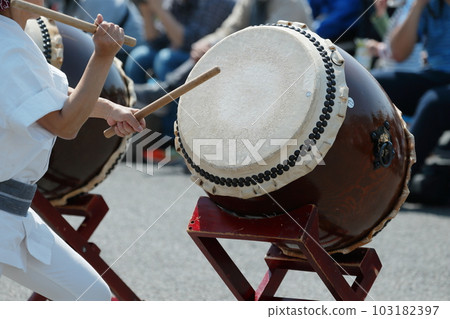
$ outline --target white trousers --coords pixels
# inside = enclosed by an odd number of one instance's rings
[[[27,252],[27,267],[26,271],[14,267],[0,262],[0,275],[2,274],[22,285],[42,295],[51,300],[58,301],[73,301],[77,300],[84,301],[90,300],[95,301],[107,301],[111,300],[111,293],[109,287],[91,265],[87,262],[66,243],[59,236],[55,236],[56,238],[53,247],[51,264],[47,265],[37,260]],[[23,241],[21,245],[26,245]]]

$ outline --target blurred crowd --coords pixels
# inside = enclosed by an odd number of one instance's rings
[[[92,22],[99,11],[105,19],[123,27],[126,34],[137,38],[137,47],[125,47],[118,55],[127,76],[134,81],[138,108],[143,107],[183,84],[196,62],[214,45],[227,36],[248,26],[275,22],[282,20],[303,22],[322,37],[329,39],[349,53],[373,74],[402,113],[416,140],[417,164],[413,166],[410,201],[431,204],[447,204],[450,187],[447,177],[450,172],[450,143],[448,137],[450,110],[450,0],[101,0],[46,0],[48,7]],[[148,126],[168,136],[173,136],[173,123],[176,118],[177,101],[159,110],[147,119]]]

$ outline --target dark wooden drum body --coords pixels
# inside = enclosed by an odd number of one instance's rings
[[[415,157],[413,140],[396,108],[373,77],[352,57],[329,42],[322,39],[302,24],[281,22],[276,26],[252,27],[225,39],[210,51],[204,62],[206,68],[215,63],[222,68],[222,73],[226,76],[227,54],[234,65],[245,58],[245,54],[234,55],[227,49],[240,42],[249,59],[239,67],[246,77],[247,65],[255,63],[256,67],[247,66],[254,73],[263,68],[273,69],[273,64],[287,64],[278,70],[289,78],[292,69],[303,63],[298,72],[285,86],[278,88],[280,80],[270,82],[264,73],[255,77],[265,79],[258,84],[264,87],[251,98],[257,106],[240,105],[238,109],[232,104],[239,100],[233,98],[224,103],[209,99],[202,106],[202,112],[213,114],[215,108],[225,108],[226,112],[219,110],[217,120],[225,120],[225,124],[217,123],[218,129],[201,133],[188,123],[190,117],[197,119],[196,104],[201,103],[193,96],[181,100],[177,128],[179,151],[183,154],[196,182],[203,187],[211,199],[225,210],[246,218],[268,218],[275,214],[286,214],[306,204],[318,205],[320,224],[320,243],[327,251],[347,253],[371,240],[398,211],[408,195],[407,185],[410,169]],[[229,141],[240,133],[252,141],[249,154],[238,154],[246,149],[237,147],[238,158],[246,158],[245,164],[241,164],[233,159],[233,165],[226,165],[222,160],[212,161],[210,155],[218,153],[206,148],[206,154],[195,154],[195,141],[209,135],[216,139],[221,133]],[[236,75],[231,89],[226,84],[216,83],[218,91],[222,85],[234,95],[252,94],[252,84]],[[289,139],[290,142],[279,147],[285,149],[272,161],[272,151],[264,152],[265,143],[259,142],[268,136]],[[279,90],[274,96],[289,96],[286,101],[266,103],[264,93]],[[252,114],[245,124],[227,134],[234,122],[241,122],[247,111]],[[257,148],[262,153],[259,161],[248,160]],[[224,143],[225,154],[240,142]],[[261,57],[252,55],[252,49],[265,50]],[[283,49],[285,41],[296,42],[293,53],[290,45]],[[267,43],[266,47],[251,42],[251,38]],[[201,59],[193,74],[202,71]],[[253,116],[261,105],[263,115]],[[291,98],[293,107],[285,107]],[[317,163],[304,161],[308,157]],[[259,130],[253,127],[258,124],[262,126]],[[271,108],[275,108],[272,114],[267,114]],[[290,89],[298,91],[291,94]],[[224,114],[231,118],[227,121]],[[261,135],[254,138],[251,134]],[[248,130],[255,130],[247,135]]]
[[[358,62],[345,52],[341,52],[345,59],[345,71],[349,94],[357,107],[347,110],[346,118],[340,129],[335,142],[324,158],[324,165],[319,165],[310,173],[267,195],[246,199],[208,194],[218,205],[235,212],[247,215],[288,212],[304,205],[312,203],[318,205],[321,231],[320,235],[321,243],[327,250],[334,250],[352,246],[355,242],[372,236],[374,228],[379,225],[378,231],[382,229],[387,217],[392,218],[391,213],[399,209],[399,200],[403,198],[410,164],[411,144],[406,132],[403,121],[379,85]],[[391,163],[387,168],[375,163],[374,145],[371,134],[386,123],[389,125],[389,132],[395,153]]]
[[[38,188],[46,198],[50,199],[55,206],[65,204],[66,200],[81,193],[87,192],[105,179],[107,175],[119,160],[126,147],[126,139],[115,136],[110,139],[104,138],[103,131],[109,127],[103,119],[89,119],[81,129],[76,139],[72,140],[57,139],[51,155],[48,171],[38,183]],[[79,81],[94,49],[91,36],[77,29],[60,23],[55,23],[62,39],[63,51],[63,57],[61,69],[68,77],[69,86],[75,87]],[[101,96],[122,105],[131,106],[135,100],[132,81],[125,76],[117,59],[111,68],[102,91]],[[45,29],[45,27],[40,26],[41,31]],[[44,20],[48,26],[48,21]]]

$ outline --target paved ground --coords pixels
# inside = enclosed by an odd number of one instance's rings
[[[142,300],[236,300],[187,234],[186,228],[198,198],[204,194],[199,187],[193,184],[180,166],[167,166],[155,172],[154,177],[144,174],[121,163],[95,191],[104,197],[111,209],[91,239],[102,249],[101,255]],[[366,300],[450,300],[450,208],[437,208],[423,207],[407,204],[393,221],[368,246],[376,249],[384,266]],[[253,285],[258,284],[265,272],[264,256],[269,244],[263,243],[222,240],[224,246]],[[279,291],[280,296],[334,300],[316,274],[306,274],[293,271],[288,274]],[[0,300],[26,300],[31,292],[6,278],[0,277]],[[79,220],[70,220],[73,224]]]

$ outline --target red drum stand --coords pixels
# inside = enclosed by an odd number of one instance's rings
[[[101,195],[89,194],[82,195],[69,200],[67,204],[63,206],[55,207],[37,190],[31,206],[40,217],[64,240],[76,251],[90,263],[108,284],[113,294],[120,300],[134,301],[139,299],[136,295],[109,266],[100,256],[100,250],[98,246],[88,241],[90,237],[104,217],[109,209],[106,203]],[[76,230],[74,229],[62,215],[80,216],[85,218]],[[34,292],[28,300],[46,300],[46,298]]]
[[[188,226],[188,233],[224,282],[237,299],[246,301],[255,300],[300,300],[292,298],[276,297],[275,293],[283,280],[288,270],[316,272],[336,300],[364,300],[373,284],[382,266],[375,250],[370,248],[359,248],[346,255],[340,254],[331,255],[322,248],[318,241],[319,237],[318,210],[314,205],[308,205],[295,210],[289,213],[270,218],[258,219],[247,219],[234,216],[223,211],[218,207],[207,197],[200,197],[195,210]],[[219,242],[217,238],[268,242],[272,244],[265,257],[268,270],[256,290],[253,288]],[[306,258],[291,257],[284,255],[278,247],[287,246],[299,248]],[[345,279],[345,275],[356,276],[352,286]]]

